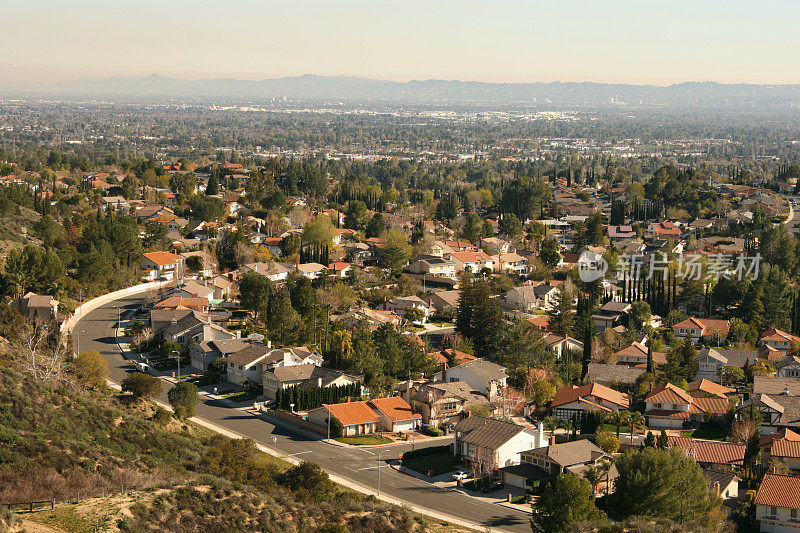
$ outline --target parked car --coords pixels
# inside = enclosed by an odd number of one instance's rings
[[[460,470],[456,472],[452,475],[453,480],[464,480],[470,477],[470,473],[466,471],[462,470]]]
[[[504,485],[502,482],[498,481],[489,484],[485,486],[482,490],[482,492],[487,493],[493,492],[502,489]]]

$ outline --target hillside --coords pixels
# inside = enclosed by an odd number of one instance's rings
[[[0,503],[56,500],[55,509],[14,515],[0,513],[0,530],[59,531],[87,531],[99,523],[101,531],[422,531],[429,527],[423,517],[338,487],[317,467],[307,462],[295,467],[281,460],[257,451],[254,442],[221,437],[195,425],[180,423],[163,410],[144,403],[133,402],[110,391],[80,390],[66,380],[59,384],[38,383],[20,371],[18,363],[7,354],[17,351],[12,346],[0,361]]]

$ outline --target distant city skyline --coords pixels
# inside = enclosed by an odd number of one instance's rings
[[[303,0],[289,1],[232,0],[227,2],[176,0],[121,2],[102,0],[5,0],[4,5],[4,45],[0,51],[0,81],[43,82],[72,80],[87,77],[144,76],[155,73],[176,78],[230,78],[253,80],[308,74],[353,76],[398,81],[429,79],[501,82],[591,81],[595,82],[666,85],[686,81],[775,84],[800,83],[800,61],[796,54],[796,21],[800,19],[800,3],[785,0],[745,1],[579,0],[556,2],[512,0],[342,1]]]

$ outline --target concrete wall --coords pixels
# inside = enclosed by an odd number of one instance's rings
[[[163,288],[175,282],[167,279],[167,281],[151,282],[137,285],[109,293],[87,301],[76,308],[74,313],[62,323],[61,328],[62,333],[70,333],[80,319],[93,310],[107,303],[127,296],[147,292],[149,290]]]

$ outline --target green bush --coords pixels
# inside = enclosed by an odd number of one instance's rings
[[[445,432],[435,426],[429,425],[425,425],[420,429],[420,433],[429,436],[434,437],[443,436]]]

